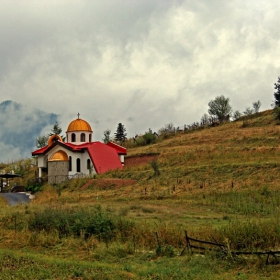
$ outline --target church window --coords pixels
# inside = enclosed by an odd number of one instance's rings
[[[72,171],[72,158],[73,157],[69,156],[69,171]]]
[[[87,168],[89,171],[90,167],[90,159],[87,159]]]
[[[81,172],[80,159],[81,158],[77,158],[76,163],[77,172]]]
[[[89,142],[93,141],[90,139],[92,139],[92,135],[90,133],[89,138]]]
[[[76,142],[76,137],[75,133],[72,133],[71,136],[71,142]]]
[[[81,138],[81,142],[85,142],[85,133],[81,133],[81,137],[79,138]]]

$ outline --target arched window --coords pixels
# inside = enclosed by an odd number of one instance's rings
[[[92,136],[90,133],[89,138],[89,142],[91,142]]]
[[[76,166],[77,172],[81,172],[80,163],[80,158],[77,158],[76,162]]]
[[[81,133],[80,140],[81,142],[85,142],[85,133]]]
[[[72,158],[73,157],[69,156],[69,171],[72,171]]]
[[[89,170],[91,168],[90,163],[90,159],[87,159],[87,169]]]
[[[72,133],[71,136],[71,142],[76,142],[76,137],[75,133]]]

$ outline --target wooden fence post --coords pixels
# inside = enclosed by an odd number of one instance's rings
[[[192,254],[191,246],[190,241],[187,234],[187,232],[185,229],[185,233],[186,245],[182,251],[180,255],[181,257],[186,249],[187,249],[188,253],[191,254]]]

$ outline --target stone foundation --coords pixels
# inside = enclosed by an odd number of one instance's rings
[[[48,164],[48,183],[51,184],[58,184],[68,179],[69,166],[69,162],[67,161],[49,161]]]

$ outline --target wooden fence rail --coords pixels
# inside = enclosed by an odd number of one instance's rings
[[[185,231],[186,246],[183,249],[180,255],[183,255],[186,250],[187,250],[189,254],[197,253],[204,254],[206,250],[207,251],[213,251],[220,252],[225,256],[231,256],[231,257],[239,255],[267,255],[266,262],[268,265],[270,256],[274,258],[275,263],[279,264],[279,262],[276,256],[280,254],[280,251],[256,251],[255,252],[231,251],[229,247],[223,244],[220,244],[214,240],[215,242],[208,241],[192,238],[188,236],[187,231]],[[209,246],[200,246],[192,244],[193,243],[204,244]]]

